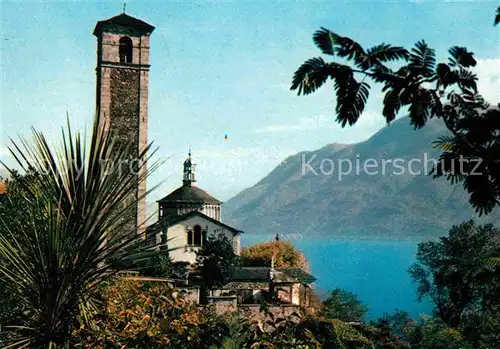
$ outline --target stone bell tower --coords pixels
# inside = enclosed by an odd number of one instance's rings
[[[154,27],[138,19],[123,13],[107,20],[99,21],[96,25],[93,33],[97,38],[97,67],[96,106],[101,118],[117,145],[130,145],[129,157],[130,163],[139,160],[139,154],[147,145],[148,109],[148,92],[150,37]],[[145,229],[144,225],[146,218],[146,202],[143,198],[137,206],[136,213],[135,226],[125,228],[129,231],[136,230],[140,233]],[[144,180],[138,187],[134,195],[137,197],[146,193],[146,184]]]

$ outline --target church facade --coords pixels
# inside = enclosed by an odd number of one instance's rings
[[[240,255],[240,239],[242,231],[221,222],[221,216],[222,202],[213,197],[205,191],[195,185],[195,178],[194,165],[192,161],[191,152],[183,165],[183,185],[158,201],[158,222],[147,228],[146,234],[149,245],[165,243],[171,251],[169,253],[173,262],[187,262],[191,264],[196,263],[197,252],[202,249],[203,245],[210,234],[223,234],[232,244],[235,254]]]

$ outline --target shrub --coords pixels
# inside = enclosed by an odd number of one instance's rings
[[[273,253],[276,253],[274,262],[274,266],[278,268],[289,267],[298,267],[309,271],[309,265],[303,253],[295,248],[290,242],[286,241],[271,241],[273,242],[259,243],[247,248],[243,249],[241,253],[241,257],[243,265],[248,266],[256,266],[267,267],[271,266],[271,262]]]
[[[99,312],[93,317],[90,325],[83,325],[73,333],[75,341],[81,343],[77,347],[86,348],[162,348],[197,349],[210,348],[214,345],[219,346],[228,332],[228,327],[210,306],[202,306],[185,300],[175,289],[164,283],[144,283],[123,279],[116,279],[106,284],[101,286],[103,306]]]

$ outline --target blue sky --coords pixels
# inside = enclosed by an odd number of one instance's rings
[[[425,39],[443,59],[450,45],[467,46],[481,62],[477,70],[484,95],[492,101],[500,95],[500,29],[492,26],[496,2],[381,1],[279,2],[200,2],[196,3],[127,1],[127,12],[157,27],[151,38],[151,64],[149,93],[149,139],[159,146],[159,157],[168,161],[150,178],[149,185],[163,183],[148,201],[159,199],[181,184],[181,165],[190,145],[197,165],[198,185],[223,201],[254,184],[288,156],[302,150],[312,150],[330,143],[352,143],[364,140],[385,125],[380,113],[381,94],[374,88],[367,110],[355,127],[341,129],[334,121],[334,94],[330,83],[313,96],[299,97],[289,89],[293,73],[304,60],[320,55],[312,40],[313,32],[323,26],[342,35],[349,36],[368,46],[385,42],[409,47],[420,39]],[[91,34],[96,22],[122,12],[123,2],[1,2],[1,105],[0,158],[9,162],[5,149],[9,136],[29,135],[31,125],[44,132],[51,141],[57,142],[67,111],[73,125],[90,131],[95,105],[96,38]]]

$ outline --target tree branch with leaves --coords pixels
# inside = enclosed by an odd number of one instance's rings
[[[336,95],[335,120],[344,127],[355,125],[365,109],[371,86],[366,80],[382,85],[384,95],[382,114],[388,124],[392,122],[403,108],[407,108],[410,122],[416,129],[420,129],[432,118],[440,118],[451,133],[435,141],[434,146],[442,150],[439,163],[431,170],[434,177],[445,177],[453,183],[462,183],[469,194],[471,204],[479,215],[488,214],[500,203],[500,103],[494,106],[485,101],[478,91],[477,84],[478,76],[471,70],[477,64],[473,53],[464,47],[454,46],[450,48],[448,62],[436,63],[435,52],[425,41],[419,41],[410,50],[384,43],[366,49],[352,39],[340,35],[325,28],[314,32],[313,41],[322,53],[333,58],[329,63],[320,57],[308,59],[298,68],[293,77],[291,89],[297,91],[298,95],[307,95],[313,93],[331,79]],[[495,18],[495,26],[500,20],[500,7]],[[390,68],[397,63],[402,63],[398,69]]]

